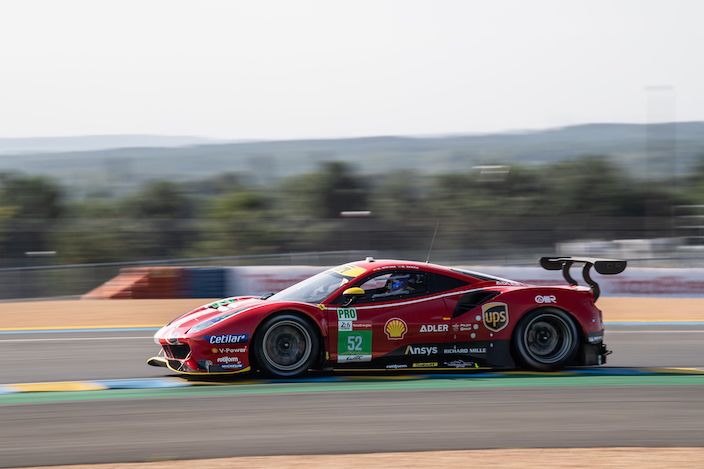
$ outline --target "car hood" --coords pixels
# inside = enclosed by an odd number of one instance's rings
[[[201,330],[251,309],[268,304],[266,301],[256,297],[233,297],[203,305],[179,317],[160,329],[154,336],[155,342],[160,343],[158,339],[175,340],[185,336],[191,329],[196,328]]]

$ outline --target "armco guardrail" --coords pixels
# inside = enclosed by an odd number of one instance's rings
[[[663,296],[704,297],[704,268],[650,268],[628,267],[624,273],[617,276],[604,276],[594,273],[594,277],[601,285],[601,294],[605,296]],[[298,266],[250,266],[232,268],[228,276],[228,295],[261,294],[280,290],[322,270],[322,267]],[[565,283],[560,272],[545,270],[539,267],[475,266],[456,266],[522,282],[540,285],[560,285]]]
[[[426,253],[414,255],[397,253],[380,256],[375,253],[356,251],[334,251],[268,255],[216,257],[191,259],[178,259],[136,262],[24,267],[0,269],[0,299],[25,299],[48,297],[81,296],[119,275],[123,269],[163,266],[182,267],[184,280],[177,296],[207,298],[243,294],[261,294],[280,290],[321,270],[326,266],[341,264],[373,255],[380,258],[423,258]],[[629,266],[623,274],[613,277],[598,277],[605,296],[643,296],[660,295],[694,297],[704,296],[704,267],[687,268],[637,267],[641,265],[679,265],[680,259],[659,258],[629,261]],[[537,267],[537,256],[531,258],[507,260],[500,259],[482,263],[444,261],[448,265],[461,265],[495,275],[535,284],[562,284],[560,272],[550,272]],[[460,258],[461,253],[438,254],[436,259]],[[701,266],[704,260],[689,260]],[[513,266],[501,266],[505,263]]]
[[[240,266],[236,267],[216,267],[207,269],[207,276],[191,281],[200,275],[201,268],[154,267],[150,268],[127,269],[119,276],[85,296],[91,298],[183,298],[192,297],[211,298],[242,295],[260,295],[281,290],[326,269],[322,266]],[[633,268],[618,277],[593,274],[601,286],[601,294],[607,296],[668,296],[699,297],[704,296],[704,269]],[[564,283],[560,273],[532,267],[460,266],[468,269],[489,273],[509,279],[537,285],[552,285]]]

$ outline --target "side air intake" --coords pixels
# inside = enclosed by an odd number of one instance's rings
[[[495,291],[484,290],[484,291],[469,292],[462,296],[459,300],[453,312],[453,317],[459,316],[465,313],[490,300],[499,294],[499,292]]]

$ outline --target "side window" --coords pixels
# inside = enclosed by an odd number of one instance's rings
[[[390,278],[392,274],[391,272],[387,272],[382,274],[371,277],[360,285],[358,285],[368,293],[373,292],[371,291],[381,290],[385,287],[387,282]]]
[[[469,283],[455,278],[433,273],[434,274],[430,274],[430,279],[429,283],[430,293],[439,293],[448,291],[468,285]]]
[[[429,293],[427,274],[422,272],[393,271],[379,274],[368,279],[359,285],[365,292],[365,296],[357,300],[357,304],[374,302],[387,301],[422,295]]]

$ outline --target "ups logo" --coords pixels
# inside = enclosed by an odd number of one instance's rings
[[[483,322],[486,328],[493,332],[497,332],[505,328],[509,322],[508,304],[497,302],[492,302],[482,305],[483,318]]]

